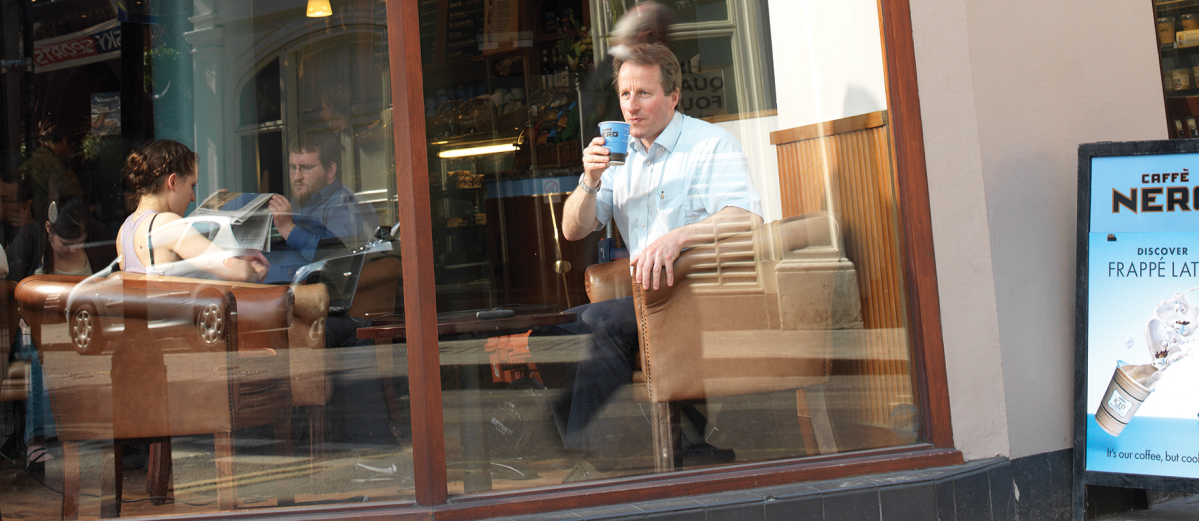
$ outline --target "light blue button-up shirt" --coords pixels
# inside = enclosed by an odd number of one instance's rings
[[[759,196],[748,173],[748,162],[740,146],[730,133],[715,125],[676,112],[671,121],[647,151],[638,139],[631,139],[625,164],[610,167],[602,174],[600,192],[596,198],[596,217],[602,225],[614,218],[618,229],[628,245],[631,256],[635,256],[655,240],[674,229],[706,219],[730,205],[762,216]]]

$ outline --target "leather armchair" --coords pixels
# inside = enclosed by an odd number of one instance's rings
[[[34,276],[20,282],[16,290],[17,303],[30,328],[41,360],[64,453],[63,517],[77,517],[80,488],[80,443],[92,441],[104,444],[115,472],[102,478],[101,517],[119,515],[121,490],[119,442],[133,438],[169,443],[170,436],[214,434],[217,500],[220,510],[233,509],[236,497],[232,465],[232,431],[274,422],[277,436],[290,441],[289,413],[292,405],[289,364],[289,330],[296,307],[293,289],[279,286],[244,286],[190,279],[146,280],[118,277],[82,279],[78,277]]]
[[[590,267],[586,270],[586,287],[591,302],[633,295],[638,322],[641,354],[634,376],[635,397],[651,402],[656,468],[661,471],[674,468],[674,450],[679,438],[678,411],[669,402],[790,390],[797,390],[797,411],[807,447],[818,447],[822,454],[837,450],[820,385],[828,381],[835,352],[862,340],[862,318],[858,282],[853,264],[846,257],[836,221],[823,212],[758,225],[750,231],[727,235],[683,252],[674,265],[675,286],[661,285],[660,290],[645,290],[632,282],[627,258]]]
[[[310,475],[315,479],[317,475],[315,469],[324,458],[325,407],[332,395],[333,389],[328,370],[329,363],[326,354],[325,328],[330,308],[330,299],[328,288],[323,284],[291,285],[295,305],[291,325],[287,332],[291,399],[292,407],[303,407],[307,409],[310,464],[314,468]],[[276,288],[280,286],[251,283],[222,281],[203,281],[203,284],[229,288],[235,296],[242,292],[252,292],[262,288]],[[127,273],[118,271],[110,276],[128,280],[149,280],[163,282],[196,283],[195,279]],[[161,456],[169,459],[169,453]]]
[[[291,285],[295,305],[292,322],[287,335],[289,352],[292,404],[296,407],[320,407],[326,405],[333,391],[328,376],[325,355],[325,327],[329,311],[330,301],[327,287],[322,284]],[[251,292],[258,288],[276,288],[280,286],[250,283],[219,281],[203,281],[204,285],[226,287],[236,295],[244,291]],[[196,279],[162,276],[150,276],[116,271],[112,276],[127,280],[150,280],[162,282],[197,283]]]
[[[364,265],[357,283],[357,288],[352,306],[347,313],[351,316],[371,320],[385,317],[396,313],[396,298],[402,275],[402,263],[400,257],[388,256],[384,256],[373,259],[369,259]]]

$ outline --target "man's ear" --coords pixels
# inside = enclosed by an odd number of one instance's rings
[[[670,94],[672,110],[676,109],[681,97],[681,92],[679,88],[677,88]]]
[[[327,184],[331,184],[337,177],[339,165],[337,162],[331,162],[327,172]]]

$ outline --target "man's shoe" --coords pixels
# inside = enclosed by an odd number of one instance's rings
[[[675,466],[680,467],[700,466],[713,465],[732,462],[737,458],[733,449],[720,449],[706,443],[701,443],[692,445],[675,453]]]

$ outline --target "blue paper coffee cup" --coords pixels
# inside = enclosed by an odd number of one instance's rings
[[[600,134],[604,139],[603,146],[609,149],[609,165],[623,165],[626,159],[629,140],[628,134],[630,127],[628,123],[621,121],[604,121],[599,124]]]

